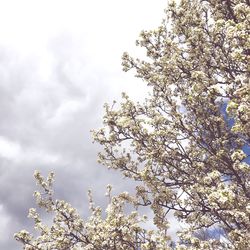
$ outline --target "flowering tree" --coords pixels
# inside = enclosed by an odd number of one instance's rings
[[[108,187],[110,202],[106,211],[106,216],[102,217],[100,208],[93,205],[90,192],[90,205],[92,214],[88,221],[84,222],[73,207],[63,201],[55,201],[52,195],[52,174],[46,180],[37,172],[36,178],[45,192],[44,196],[36,192],[37,203],[48,211],[55,213],[53,226],[44,225],[35,210],[31,209],[29,215],[34,219],[36,228],[41,235],[33,238],[29,232],[22,231],[15,235],[16,239],[23,243],[25,249],[172,249],[167,231],[169,226],[167,216],[171,210],[174,216],[186,226],[179,233],[179,240],[173,248],[178,249],[247,249],[250,241],[250,170],[248,154],[250,145],[250,95],[249,70],[250,38],[249,34],[250,20],[250,2],[237,0],[183,0],[177,3],[172,0],[166,10],[166,18],[158,29],[151,31],[143,31],[137,44],[146,49],[147,60],[133,59],[126,52],[123,56],[124,71],[134,69],[137,76],[147,83],[150,93],[144,103],[135,103],[124,93],[122,102],[119,107],[106,105],[106,113],[104,117],[104,128],[94,132],[94,139],[103,146],[104,150],[99,156],[100,162],[109,168],[121,171],[123,175],[139,183],[134,197],[125,192],[113,198]],[[124,203],[131,203],[134,207],[147,206],[153,211],[156,230],[143,229],[142,222],[146,220],[136,212],[127,215],[124,211]],[[198,237],[199,233],[212,228],[223,232],[223,239],[208,237]]]

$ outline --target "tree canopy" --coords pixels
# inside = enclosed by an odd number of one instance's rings
[[[29,216],[34,219],[36,228],[40,235],[36,238],[23,229],[14,237],[23,244],[24,249],[178,249],[247,249],[250,241],[250,170],[249,162],[250,140],[250,91],[249,74],[250,40],[249,32],[250,22],[250,2],[235,0],[183,0],[170,1],[165,11],[166,17],[158,28],[152,31],[142,31],[137,44],[146,50],[146,59],[136,59],[124,52],[123,59],[123,67],[125,71],[131,70],[148,85],[149,94],[143,103],[135,103],[124,92],[121,104],[105,105],[104,127],[94,132],[94,139],[103,146],[103,150],[99,155],[99,161],[107,167],[121,172],[124,176],[138,183],[135,196],[125,192],[117,196],[111,196],[111,186],[106,187],[110,202],[104,215],[101,208],[94,206],[91,193],[89,193],[90,207],[92,213],[88,221],[83,221],[75,209],[68,203],[54,198],[52,189],[53,173],[46,179],[36,172],[35,177],[44,191],[43,195],[39,192],[35,193],[38,205],[55,214],[53,224],[49,226],[44,224],[35,209],[30,209]],[[168,233],[169,224],[168,219],[169,212],[186,226],[178,233],[179,240],[173,244]],[[141,206],[149,207],[154,215],[153,221],[156,229],[145,229],[144,224],[148,222],[136,209]],[[224,237],[200,237],[202,230],[219,230]],[[134,212],[128,213],[123,210],[127,202],[135,208]]]

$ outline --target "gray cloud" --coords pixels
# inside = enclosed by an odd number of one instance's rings
[[[23,228],[32,228],[32,222],[27,219],[28,208],[35,206],[32,194],[36,187],[32,176],[35,169],[39,169],[45,174],[52,170],[56,172],[56,181],[55,188],[57,197],[67,200],[77,207],[85,217],[88,213],[86,194],[88,188],[92,188],[97,202],[102,206],[105,191],[105,187],[108,183],[119,184],[119,174],[107,170],[96,163],[96,157],[99,146],[93,145],[89,130],[100,125],[101,121],[102,104],[108,97],[107,87],[102,79],[94,76],[93,70],[82,57],[78,58],[77,52],[78,48],[70,38],[70,35],[64,34],[51,41],[50,48],[52,52],[53,60],[52,74],[47,82],[42,82],[39,78],[39,63],[33,58],[26,61],[25,59],[15,60],[15,55],[2,55],[1,64],[6,66],[0,75],[1,87],[0,93],[1,107],[0,113],[2,120],[0,127],[0,147],[1,151],[0,166],[1,171],[0,180],[0,202],[2,206],[0,212],[5,218],[5,238],[0,237],[0,249],[17,249],[18,245],[13,240],[13,233]],[[127,189],[125,184],[118,186],[118,191]],[[105,79],[104,73],[101,78]]]
[[[140,97],[141,91],[141,85],[135,86],[136,80],[130,75],[125,75],[121,72],[120,59],[122,53],[126,48],[135,49],[131,46],[142,28],[147,28],[144,23],[153,25],[153,18],[158,25],[165,1],[161,0],[158,4],[143,0],[136,3],[132,0],[120,5],[114,0],[106,2],[96,0],[85,6],[81,0],[69,5],[66,1],[53,2],[44,0],[40,2],[38,7],[30,1],[16,2],[18,11],[14,11],[8,1],[0,10],[0,115],[1,119],[0,128],[0,249],[18,250],[22,246],[13,240],[13,234],[24,228],[32,230],[33,223],[27,217],[28,209],[36,205],[32,195],[36,187],[33,177],[34,170],[38,169],[45,175],[51,170],[56,172],[55,192],[58,199],[64,199],[75,205],[83,216],[88,216],[88,207],[86,195],[88,188],[92,189],[96,203],[102,205],[106,203],[104,196],[105,186],[109,183],[114,185],[115,192],[127,191],[131,185],[127,180],[121,180],[120,174],[97,164],[96,159],[100,147],[93,143],[89,130],[100,127],[103,113],[102,104],[119,98],[119,93],[124,90],[129,91],[133,97]],[[141,4],[145,5],[145,13],[141,11]],[[155,15],[151,14],[153,6],[156,11]],[[131,16],[128,23],[128,12]],[[150,23],[147,17],[150,13]],[[12,19],[15,13],[16,20]],[[95,7],[101,4],[100,8]]]

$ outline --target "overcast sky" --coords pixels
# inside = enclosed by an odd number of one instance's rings
[[[88,188],[93,188],[95,201],[102,203],[107,183],[113,183],[116,191],[124,191],[128,189],[126,181],[121,181],[119,175],[97,164],[96,159],[99,148],[97,144],[92,144],[90,129],[100,127],[103,113],[103,103],[120,98],[120,92],[126,91],[134,98],[141,99],[147,90],[143,88],[143,83],[133,77],[133,73],[124,73],[121,69],[121,56],[124,50],[137,55],[139,48],[135,48],[135,41],[142,29],[149,29],[157,27],[164,16],[164,9],[166,5],[166,0],[68,0],[7,0],[0,0],[0,114],[1,118],[0,129],[0,249],[12,250],[21,249],[21,245],[13,241],[13,234],[23,228],[30,229],[34,223],[26,217],[29,207],[34,207],[33,193],[36,188],[33,177],[34,170],[38,169],[45,175],[52,169],[56,174],[56,193],[59,198],[69,201],[85,215],[87,210],[86,195]]]

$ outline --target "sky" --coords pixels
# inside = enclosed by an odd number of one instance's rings
[[[77,208],[82,215],[86,216],[88,209],[86,195],[88,188],[92,189],[96,203],[103,205],[105,201],[104,193],[107,184],[113,184],[115,192],[127,191],[130,186],[128,181],[122,179],[119,173],[108,170],[97,163],[97,154],[100,149],[99,145],[92,143],[90,130],[102,127],[103,106],[105,102],[111,103],[114,99],[119,100],[121,91],[126,91],[133,99],[142,100],[147,92],[144,83],[134,77],[132,72],[124,73],[121,66],[121,56],[124,51],[128,51],[131,55],[140,56],[144,52],[135,46],[135,42],[141,30],[154,29],[161,23],[166,5],[166,0],[70,0],[0,0],[0,114],[1,118],[0,127],[0,249],[12,250],[21,249],[21,245],[13,240],[13,234],[22,229],[32,230],[33,222],[27,218],[28,209],[35,206],[33,192],[37,189],[33,176],[34,170],[40,170],[45,176],[50,170],[56,173],[55,192],[58,199],[64,199]]]

